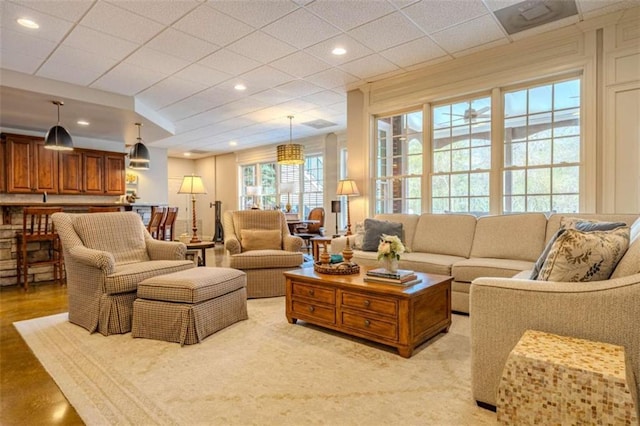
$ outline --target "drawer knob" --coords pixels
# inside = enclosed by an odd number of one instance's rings
[[[309,296],[314,296],[314,290],[312,289],[311,288],[308,292]]]
[[[367,319],[365,319],[364,324],[367,328],[368,327],[370,326],[370,321]]]
[[[308,308],[309,312],[313,312],[315,311],[315,307],[313,306],[309,306]]]
[[[370,301],[369,300],[365,300],[364,302],[364,306],[367,307],[371,306],[370,305]]]

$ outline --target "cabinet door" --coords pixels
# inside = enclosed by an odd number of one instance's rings
[[[83,155],[83,188],[85,194],[89,194],[104,195],[104,154],[93,152],[85,152]]]
[[[125,167],[124,154],[105,154],[105,194],[112,195],[121,195],[125,193]]]
[[[53,194],[58,193],[58,151],[47,149],[44,148],[44,140],[35,140],[34,142],[34,190],[41,193],[46,192]]]
[[[69,152],[63,152],[59,153],[59,193],[64,194],[82,194],[82,154],[77,150]]]
[[[31,193],[34,186],[33,178],[34,156],[34,148],[31,139],[28,137],[8,136],[6,141],[7,169],[7,191],[11,193]]]
[[[8,168],[7,165],[6,151],[5,146],[6,148],[6,142],[5,137],[3,134],[0,140],[0,165],[2,168],[0,171],[0,193],[6,192],[6,176]]]

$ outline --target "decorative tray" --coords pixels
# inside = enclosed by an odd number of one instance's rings
[[[336,275],[344,275],[359,274],[360,270],[359,266],[354,263],[349,263],[343,262],[335,264],[322,264],[319,262],[314,262],[314,271],[318,273]]]

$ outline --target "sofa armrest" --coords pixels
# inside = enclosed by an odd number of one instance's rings
[[[303,239],[299,237],[291,235],[285,235],[283,239],[283,250],[293,252],[298,252],[302,250],[304,243]]]
[[[224,246],[227,251],[228,251],[230,255],[233,255],[241,253],[241,245],[239,240],[234,236],[225,236],[224,242]]]
[[[151,260],[184,260],[186,253],[186,245],[181,242],[164,241],[151,238],[147,238],[145,241],[148,255]]]
[[[104,251],[92,249],[79,245],[71,247],[67,252],[69,256],[74,260],[82,264],[102,270],[106,276],[115,272],[115,258],[111,253]]]
[[[526,329],[530,329],[624,346],[630,358],[635,377],[640,377],[640,330],[637,326],[637,320],[640,316],[640,273],[628,277],[588,283],[547,282],[508,278],[479,278],[473,281],[470,292],[471,352],[472,392],[475,399],[495,406],[498,386],[507,357]]]

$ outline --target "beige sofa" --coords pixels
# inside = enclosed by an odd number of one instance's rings
[[[477,217],[464,214],[424,214],[419,215],[403,214],[376,214],[375,219],[403,223],[403,240],[409,252],[401,255],[399,268],[453,276],[452,291],[452,309],[457,312],[469,313],[469,294],[472,281],[480,277],[497,277],[510,278],[522,271],[531,270],[544,248],[546,243],[557,232],[562,216],[582,217],[586,219],[624,222],[631,225],[639,215],[552,214],[549,218],[542,213],[530,213]],[[375,267],[380,265],[376,252],[366,252],[358,249],[357,243],[361,236],[355,235],[350,238],[350,244],[356,243],[353,260],[359,265]],[[340,253],[345,246],[346,236],[331,240],[331,253]]]

